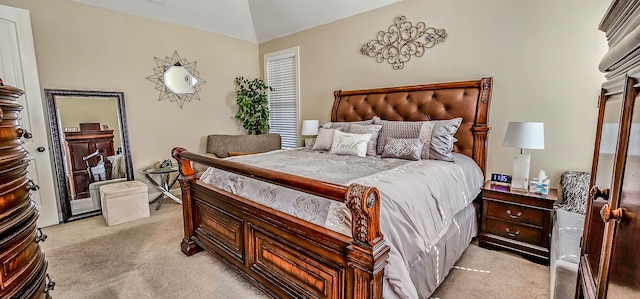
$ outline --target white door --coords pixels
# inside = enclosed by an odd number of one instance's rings
[[[21,127],[32,135],[31,139],[23,139],[25,148],[29,153],[30,164],[28,169],[30,178],[39,186],[39,190],[32,192],[32,199],[37,203],[39,212],[38,226],[42,227],[59,224],[56,197],[47,133],[36,61],[29,11],[8,6],[0,5],[0,76],[6,84],[22,89],[26,93],[18,100],[24,107],[21,116]]]

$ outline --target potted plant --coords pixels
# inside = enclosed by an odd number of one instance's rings
[[[246,79],[241,76],[235,78],[236,92],[236,101],[239,108],[234,118],[241,122],[243,127],[247,130],[249,134],[255,135],[267,133],[269,128],[269,114],[268,99],[267,95],[268,91],[273,91],[273,88],[267,85],[262,79],[258,78],[251,80]]]

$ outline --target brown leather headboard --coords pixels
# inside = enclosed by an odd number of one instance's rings
[[[377,116],[384,120],[409,121],[443,120],[462,117],[463,121],[455,135],[458,140],[454,146],[454,151],[464,154],[474,159],[484,172],[486,165],[486,140],[489,129],[487,124],[492,88],[492,77],[487,77],[479,80],[384,88],[346,91],[338,90],[333,93],[335,98],[331,115],[331,122],[354,121],[367,120]]]

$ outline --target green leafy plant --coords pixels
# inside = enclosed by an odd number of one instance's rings
[[[234,118],[240,121],[249,134],[255,135],[260,134],[267,133],[269,128],[269,113],[267,92],[273,91],[273,88],[267,85],[262,79],[258,78],[251,80],[246,79],[241,76],[235,78],[236,92],[236,101],[239,108]]]

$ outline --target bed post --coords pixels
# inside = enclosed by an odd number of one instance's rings
[[[352,231],[353,243],[348,252],[347,282],[345,297],[356,299],[373,298],[382,299],[382,290],[384,269],[389,251],[389,246],[383,243],[383,235],[380,229],[380,194],[376,188],[356,184],[352,184],[347,191],[346,205],[352,213]]]
[[[486,172],[486,143],[488,134],[490,129],[488,125],[488,118],[492,88],[492,77],[485,77],[480,80],[480,96],[477,107],[475,124],[472,128],[473,140],[473,158],[484,173]]]
[[[186,149],[177,147],[172,150],[172,155],[178,162],[180,177],[179,182],[182,193],[182,200],[184,231],[184,236],[181,245],[181,250],[185,255],[190,256],[202,250],[192,239],[195,231],[195,227],[194,202],[191,196],[191,190],[189,186],[191,182],[195,181],[197,178],[189,160],[181,159],[180,154]]]

